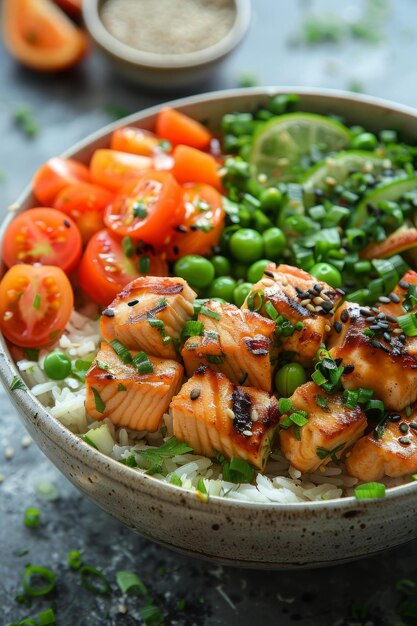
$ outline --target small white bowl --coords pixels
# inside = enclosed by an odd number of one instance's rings
[[[83,18],[87,29],[95,42],[124,76],[133,81],[153,88],[168,90],[182,88],[197,83],[208,80],[220,64],[238,45],[249,27],[251,13],[250,0],[233,0],[236,12],[235,21],[226,36],[212,46],[191,53],[173,54],[162,54],[143,51],[125,44],[110,33],[105,26],[100,15],[101,8],[106,0],[89,0],[83,3]]]

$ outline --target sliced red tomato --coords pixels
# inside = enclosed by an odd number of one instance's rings
[[[54,208],[64,213],[72,218],[77,225],[81,233],[83,243],[87,244],[89,240],[95,233],[104,228],[104,224],[103,217],[105,208],[111,203],[114,198],[114,193],[100,186],[87,183],[80,183],[64,188],[57,196],[54,203]]]
[[[111,137],[110,145],[111,149],[144,156],[153,156],[157,152],[162,150],[161,144],[161,140],[152,132],[134,127],[124,127],[114,131]]]
[[[150,157],[119,151],[106,149],[100,149],[95,151],[91,160],[90,165],[91,178],[93,182],[114,191],[118,191],[127,182],[143,174],[144,171],[151,168],[153,163]]]
[[[50,159],[38,169],[33,180],[33,187],[34,193],[39,202],[46,206],[52,206],[57,194],[65,187],[82,182],[88,182],[90,179],[89,169],[83,164],[73,159],[66,159],[59,157],[55,157]]]
[[[4,276],[0,284],[0,328],[6,338],[17,346],[26,347],[41,347],[54,343],[63,332],[68,322],[73,309],[73,293],[71,285],[66,275],[60,268],[53,266],[36,266],[21,264],[12,267]]]
[[[219,191],[222,191],[222,183],[218,172],[221,164],[211,155],[191,147],[183,145],[178,145],[173,152],[174,164],[172,172],[178,182],[181,183],[193,182],[210,184]]]
[[[13,220],[6,231],[3,242],[3,258],[6,265],[10,268],[17,263],[52,265],[58,266],[69,274],[75,267],[81,257],[82,245],[81,234],[73,220],[58,210],[46,208],[34,208],[20,214]]]
[[[184,196],[185,216],[167,249],[167,259],[173,260],[188,254],[206,255],[212,252],[212,247],[218,244],[224,224],[225,214],[222,204],[222,196],[210,185],[189,183],[183,186]]]
[[[116,197],[113,203],[108,206],[105,212],[104,220],[108,228],[120,236],[130,236],[135,239],[159,247],[167,243],[175,226],[181,223],[185,210],[182,202],[183,190],[168,171],[148,171],[148,172],[125,186]]]
[[[201,124],[195,120],[180,112],[170,108],[164,108],[158,115],[156,122],[156,131],[159,137],[167,140],[174,145],[182,144],[196,148],[203,149],[208,147],[212,137],[211,133]]]
[[[107,306],[125,286],[134,279],[141,275],[166,276],[168,272],[168,266],[165,260],[160,256],[153,254],[151,250],[145,246],[136,243],[129,237],[123,240],[113,235],[105,229],[93,236],[89,242],[80,263],[78,275],[79,283],[85,293],[102,306]]]

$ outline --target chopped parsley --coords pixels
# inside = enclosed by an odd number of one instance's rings
[[[209,317],[216,320],[220,320],[221,318],[221,314],[217,312],[212,310],[209,308],[205,306],[202,306],[200,310],[200,313]]]
[[[127,388],[121,383],[119,383],[117,389],[118,393],[119,392],[127,391]]]
[[[144,256],[140,258],[139,263],[139,273],[145,275],[149,274],[150,268],[150,259],[148,256]]]
[[[321,408],[324,410],[328,410],[329,408],[327,400],[325,397],[319,394],[317,394],[316,397],[316,404]]]
[[[133,217],[143,219],[147,217],[147,213],[146,204],[142,202],[138,201],[133,204],[132,209]]]
[[[331,457],[332,461],[336,463],[338,459],[336,455],[339,452],[345,447],[345,443],[343,443],[330,450],[324,449],[326,448],[318,447],[316,449],[316,453],[319,458],[319,459],[323,460],[329,457]]]
[[[97,367],[102,370],[109,370],[109,366],[101,360],[97,359],[96,362]]]
[[[417,304],[417,285],[413,284],[410,284],[407,292],[404,297],[402,304],[402,307],[406,313],[412,311]]]
[[[38,135],[39,131],[39,125],[35,117],[29,108],[23,106],[17,108],[14,112],[14,120],[16,124],[23,132],[26,136],[31,139]]]
[[[344,367],[340,365],[340,362],[333,359],[327,349],[323,346],[318,352],[317,356],[317,360],[313,374],[311,376],[312,380],[326,392],[331,393],[338,390],[341,386],[341,377],[344,371]]]
[[[91,387],[94,397],[96,411],[100,413],[104,413],[106,406],[99,393],[98,390],[93,387]]]
[[[20,390],[26,390],[27,388],[24,382],[23,381],[19,376],[15,375],[12,380],[10,384],[10,389],[11,391]]]
[[[193,451],[187,444],[177,441],[175,436],[164,442],[159,448],[148,448],[138,451],[141,457],[148,465],[146,473],[151,474],[160,473],[162,470],[162,466],[165,459],[173,458],[178,455],[189,453]]]

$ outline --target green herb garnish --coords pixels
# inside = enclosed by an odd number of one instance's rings
[[[369,483],[365,483],[356,487],[354,491],[356,499],[363,499],[384,498],[386,489],[384,484],[376,482],[371,482]]]
[[[221,318],[221,314],[215,311],[214,311],[207,307],[203,305],[200,310],[200,313],[209,317],[216,320],[220,320]]]
[[[104,413],[106,406],[99,393],[98,390],[93,387],[91,387],[91,388],[93,392],[95,404],[95,409],[100,413]]]
[[[91,566],[85,565],[79,569],[80,575],[80,581],[82,586],[88,590],[96,594],[105,595],[109,593],[110,589],[110,585],[103,573],[97,569]]]
[[[17,108],[14,112],[14,120],[16,124],[23,132],[28,138],[34,138],[39,132],[39,125],[36,119],[31,111],[26,107],[21,107]]]
[[[327,457],[331,457],[332,461],[336,463],[338,459],[336,455],[339,452],[345,447],[345,443],[343,443],[330,450],[324,449],[326,448],[318,447],[316,449],[316,453],[319,458],[319,459],[323,460],[327,458]]]
[[[27,388],[24,382],[23,381],[19,376],[15,375],[12,380],[10,384],[10,389],[11,391],[20,390],[26,390]]]
[[[78,569],[81,567],[82,563],[82,558],[81,553],[77,550],[73,550],[68,553],[67,558],[67,562],[69,566],[73,569]]]
[[[31,507],[30,507],[26,509],[24,516],[24,522],[27,527],[32,528],[37,528],[39,525],[40,513],[39,509]]]
[[[120,589],[123,594],[128,594],[144,596],[148,593],[147,589],[142,580],[135,574],[131,572],[125,571],[118,571],[116,574],[116,581]]]
[[[132,362],[132,356],[128,349],[116,339],[110,342],[110,344],[120,359],[123,363],[128,364]]]

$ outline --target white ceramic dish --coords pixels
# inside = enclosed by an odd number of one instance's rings
[[[42,450],[74,485],[109,513],[140,534],[173,549],[228,564],[257,568],[281,569],[330,565],[375,553],[417,537],[417,484],[413,483],[389,489],[385,498],[373,501],[357,501],[352,497],[328,501],[285,505],[236,502],[214,497],[204,504],[192,493],[178,487],[160,482],[151,476],[139,474],[93,449],[57,422],[30,392],[17,390],[9,394],[30,434]],[[253,110],[274,93],[299,93],[301,100],[301,108],[306,111],[341,114],[350,123],[362,124],[371,130],[394,128],[405,133],[409,140],[417,140],[417,111],[381,100],[340,92],[285,88],[254,88],[213,93],[180,100],[169,104],[215,128],[225,112]],[[106,146],[114,128],[128,124],[152,130],[159,107],[153,107],[112,124],[73,147],[65,155],[87,162],[95,149]],[[0,339],[0,377],[7,390],[17,371],[5,341]],[[21,211],[32,206],[34,199],[28,188],[17,201]],[[2,225],[1,238],[11,218],[11,214]]]

